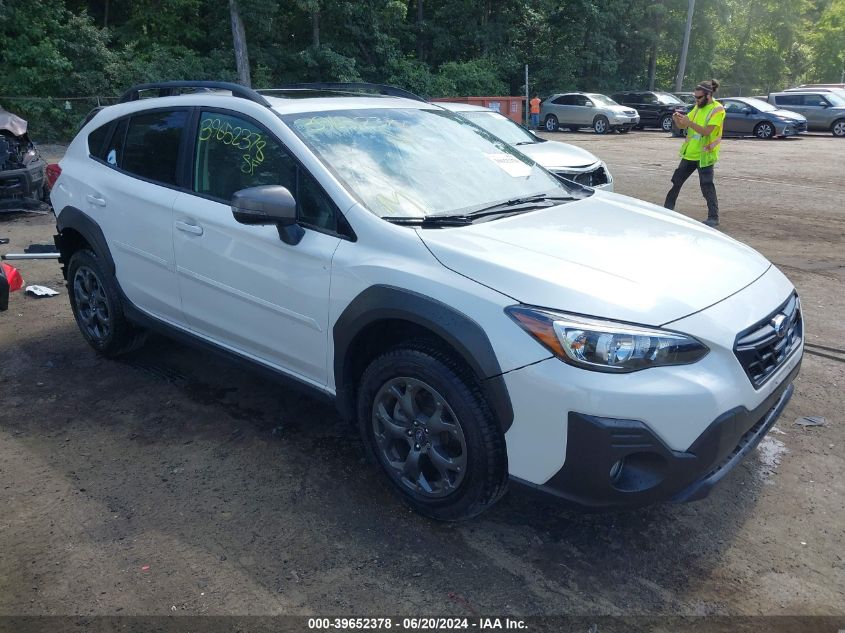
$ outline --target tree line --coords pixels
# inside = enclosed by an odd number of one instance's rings
[[[254,88],[309,81],[366,81],[388,83],[431,97],[490,94],[524,94],[524,64],[529,64],[529,89],[543,96],[563,90],[673,89],[689,6],[688,0],[79,0],[0,0],[0,105],[49,126],[51,136],[71,133],[81,103],[68,98],[117,95],[133,83],[174,79],[248,80]],[[721,80],[724,94],[757,94],[804,82],[839,82],[845,68],[845,0],[696,0],[683,85],[690,90],[699,79],[715,77]],[[236,64],[235,43],[241,39],[241,68]]]

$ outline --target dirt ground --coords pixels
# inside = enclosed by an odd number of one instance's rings
[[[725,140],[717,173],[723,232],[760,250],[787,274],[802,294],[809,347],[792,401],[770,436],[705,501],[593,516],[511,494],[481,518],[458,525],[435,524],[407,510],[363,458],[359,441],[331,407],[227,362],[164,339],[155,339],[132,358],[112,362],[96,356],[77,331],[56,261],[17,262],[26,282],[58,288],[61,296],[41,299],[14,292],[0,327],[0,615],[343,614],[407,614],[624,615],[628,614],[845,615],[845,416],[842,409],[845,380],[845,184],[841,176],[845,142],[825,134],[787,140]],[[678,140],[657,131],[626,134],[559,133],[543,135],[585,147],[605,160],[616,178],[616,191],[661,204],[677,161]],[[55,224],[52,215],[0,216],[0,236],[12,239],[0,252],[20,252],[31,243],[50,242]],[[707,213],[694,175],[679,198],[678,210],[701,220]],[[824,416],[826,425],[804,428],[793,423],[799,416]],[[63,148],[43,148],[54,161]]]

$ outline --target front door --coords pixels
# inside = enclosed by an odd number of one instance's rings
[[[192,193],[181,193],[174,205],[174,242],[183,309],[191,330],[222,345],[320,386],[327,383],[327,360],[329,297],[332,257],[341,240],[336,233],[337,211],[327,196],[289,154],[284,146],[263,126],[232,113],[210,110],[199,113],[193,152]],[[297,201],[300,222],[306,233],[298,245],[285,244],[275,226],[240,225],[233,217],[230,202],[233,192],[250,187],[269,184],[286,186]]]

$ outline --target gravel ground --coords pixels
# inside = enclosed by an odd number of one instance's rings
[[[130,358],[112,362],[96,356],[77,331],[55,261],[18,262],[26,281],[60,289],[61,296],[43,300],[15,293],[0,325],[0,615],[345,614],[406,614],[625,615],[630,614],[845,615],[845,488],[843,480],[845,353],[845,186],[842,179],[843,141],[824,134],[789,140],[725,140],[716,179],[722,210],[722,231],[760,250],[789,276],[802,295],[811,353],[806,355],[794,397],[777,426],[757,449],[706,500],[685,506],[664,505],[626,513],[590,515],[511,494],[480,519],[457,525],[435,524],[407,510],[366,463],[354,432],[339,421],[332,407],[230,363],[161,338]],[[677,161],[678,141],[660,132],[636,131],[629,134],[556,133],[543,136],[583,146],[607,161],[615,177],[616,191],[661,204]],[[12,239],[0,252],[18,252],[31,243],[52,241],[52,215],[0,215],[0,236]],[[679,198],[678,210],[703,220],[706,210],[694,175]],[[792,421],[807,415],[824,416],[826,425],[803,428]],[[42,149],[55,161],[64,148],[52,146]]]

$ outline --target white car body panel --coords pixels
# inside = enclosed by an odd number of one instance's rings
[[[426,244],[445,266],[502,292],[523,303],[641,324],[658,325],[674,320],[718,302],[753,282],[767,270],[769,262],[750,248],[684,216],[616,194],[597,193],[586,199],[455,230],[429,231],[423,234]]]

